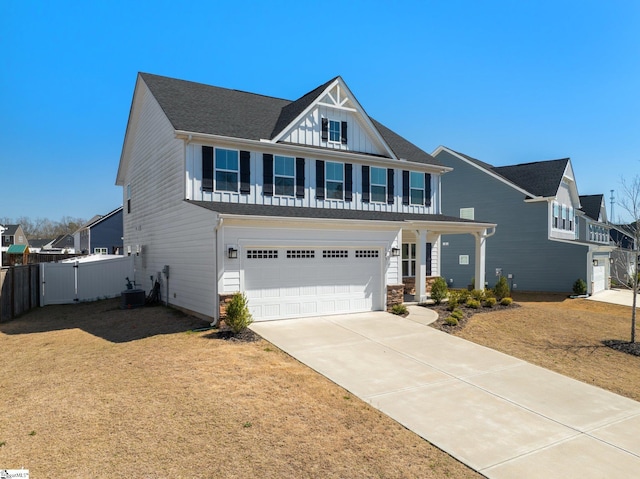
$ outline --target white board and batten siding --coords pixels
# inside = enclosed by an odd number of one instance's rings
[[[439,210],[439,190],[440,182],[438,174],[432,172],[430,185],[431,197],[431,206],[402,205],[403,179],[402,170],[411,170],[411,163],[404,163],[394,169],[394,192],[395,200],[393,204],[371,202],[363,203],[362,198],[362,163],[352,163],[352,201],[321,199],[316,199],[316,177],[315,158],[311,157],[305,158],[305,198],[299,198],[274,195],[270,196],[263,195],[263,152],[250,151],[250,176],[251,190],[249,194],[241,194],[237,192],[215,191],[211,192],[202,190],[202,144],[190,143],[186,149],[187,158],[186,163],[186,194],[188,199],[199,201],[226,202],[232,203],[300,207],[354,210],[417,214],[436,214]],[[289,152],[283,150],[281,154],[285,156],[292,156]]]

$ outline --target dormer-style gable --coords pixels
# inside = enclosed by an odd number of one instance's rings
[[[594,195],[581,195],[580,198],[581,208],[587,217],[595,221],[603,223],[607,223],[606,207],[603,194],[598,194]]]
[[[397,159],[394,153],[341,77],[336,78],[300,98],[283,109],[271,141],[297,144],[370,154]]]

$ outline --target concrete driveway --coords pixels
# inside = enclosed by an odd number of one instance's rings
[[[631,290],[619,289],[613,289],[601,291],[587,298],[590,300],[610,303],[622,305],[631,307],[633,304],[633,293]],[[640,307],[640,297],[636,299],[636,307]]]
[[[423,324],[382,312],[253,323],[251,328],[267,340],[477,471],[490,478],[597,478],[636,477],[640,468],[640,403],[569,378],[495,351],[436,330]]]

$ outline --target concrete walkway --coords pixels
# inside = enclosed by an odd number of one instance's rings
[[[617,289],[613,289],[609,290],[605,290],[597,293],[586,299],[590,300],[617,304],[632,307],[633,303],[633,294],[631,290]],[[640,307],[640,296],[636,300],[636,308]]]
[[[428,314],[416,321],[381,312],[254,323],[251,328],[267,340],[461,461],[489,478],[554,478],[575,479],[637,477],[640,472],[640,403],[555,373],[520,360],[425,326]]]

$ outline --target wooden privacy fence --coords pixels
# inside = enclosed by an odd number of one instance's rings
[[[39,264],[34,265],[16,266],[8,268],[3,268],[0,272],[0,321],[6,321],[14,318],[38,306],[40,294],[39,285]]]
[[[66,304],[84,301],[91,301],[108,298],[118,297],[126,287],[126,280],[127,276],[133,283],[134,275],[133,256],[117,257],[95,260],[89,257],[73,261],[54,263],[41,263],[40,268],[40,306],[52,304]]]

